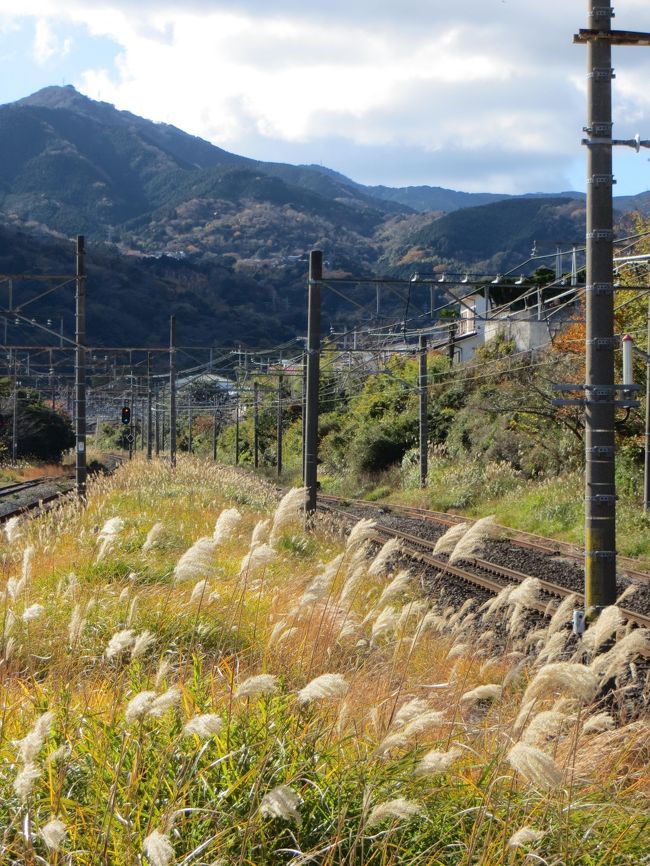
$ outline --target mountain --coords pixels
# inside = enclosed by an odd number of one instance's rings
[[[485,273],[502,273],[529,260],[532,247],[536,246],[539,254],[554,255],[558,242],[565,249],[573,242],[580,244],[584,237],[585,201],[562,198],[531,198],[508,199],[477,207],[457,210],[410,232],[388,251],[384,266],[404,275],[423,268],[444,266],[449,270],[461,271],[467,269]]]
[[[343,255],[373,260],[372,234],[389,216],[411,212],[406,206],[382,201],[309,167],[264,163],[238,156],[166,124],[158,124],[85,97],[71,87],[48,87],[20,101],[0,107],[0,209],[7,220],[44,227],[67,236],[80,233],[97,240],[112,239],[124,250],[140,250],[152,253],[188,251],[209,254],[231,253],[242,259],[279,257],[298,254],[324,239],[332,238]]]

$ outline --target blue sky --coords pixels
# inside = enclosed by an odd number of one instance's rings
[[[471,191],[520,192],[584,189],[585,155],[580,144],[585,115],[585,48],[572,45],[572,33],[586,24],[586,4],[552,0],[537,4],[527,0],[413,0],[318,0],[187,0],[182,5],[168,0],[22,0],[21,5],[0,0],[0,103],[11,102],[49,84],[72,84],[85,94],[157,121],[169,122],[229,150],[261,159],[326,165],[362,182],[396,186],[427,184]],[[616,49],[616,136],[650,138],[650,49]],[[616,152],[617,195],[650,189],[650,153]],[[650,4],[645,0],[620,0],[614,27],[650,31]]]

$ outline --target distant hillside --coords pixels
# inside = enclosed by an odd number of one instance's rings
[[[411,272],[417,267],[446,265],[455,269],[471,268],[489,273],[503,272],[527,260],[535,243],[539,252],[551,253],[559,242],[564,246],[574,241],[580,243],[584,236],[585,202],[559,198],[521,198],[506,200],[474,208],[469,208],[453,212],[411,232],[385,259],[386,265],[401,273]]]

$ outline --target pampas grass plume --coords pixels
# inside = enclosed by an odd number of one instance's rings
[[[261,802],[259,811],[265,817],[283,820],[300,824],[301,818],[298,809],[300,802],[298,795],[288,786],[284,785],[279,785],[264,795]]]
[[[471,524],[466,522],[463,522],[453,525],[439,538],[434,547],[434,554],[451,554],[459,541],[467,532],[470,528]]]
[[[51,711],[47,711],[38,718],[31,729],[25,737],[17,743],[18,747],[18,757],[21,762],[25,764],[31,763],[35,760],[51,730],[54,720],[54,715]]]
[[[418,804],[402,797],[381,803],[374,807],[367,819],[366,826],[370,827],[378,823],[387,818],[401,821],[410,819],[422,813],[422,807]]]
[[[348,537],[346,544],[346,554],[350,555],[369,540],[373,540],[376,536],[375,528],[376,524],[372,519],[363,518],[355,524]]]
[[[149,531],[142,547],[142,552],[145,553],[154,548],[158,542],[164,530],[164,524],[161,522],[156,522]]]
[[[331,673],[327,673],[315,678],[302,689],[298,693],[298,700],[300,704],[306,704],[312,701],[319,700],[334,700],[342,698],[347,694],[349,687],[348,683],[341,674]]]
[[[531,784],[540,789],[549,790],[559,787],[562,781],[563,775],[562,771],[551,758],[537,747],[523,743],[518,743],[507,753],[507,759],[514,770],[526,778]]]
[[[544,831],[540,831],[527,827],[522,827],[511,836],[508,842],[508,846],[510,849],[514,849],[538,842],[544,835]]]
[[[455,747],[445,752],[434,749],[426,753],[418,763],[414,771],[415,776],[431,776],[446,772],[463,754],[462,749]]]
[[[368,569],[368,574],[372,576],[381,576],[387,569],[391,557],[399,553],[401,549],[401,545],[400,540],[396,538],[392,538],[385,543],[373,560]]]
[[[199,714],[188,720],[182,729],[185,736],[195,735],[201,740],[208,740],[211,736],[219,734],[223,726],[223,720],[218,714]]]
[[[496,526],[494,514],[481,519],[474,523],[459,540],[449,558],[449,563],[454,563],[464,559],[471,558],[481,551],[483,545],[486,540],[494,535]]]
[[[144,839],[143,846],[144,851],[152,866],[170,866],[174,857],[174,851],[168,836],[156,829]]]
[[[115,633],[111,638],[105,650],[104,655],[106,659],[110,660],[124,651],[131,648],[135,642],[135,632],[131,629],[126,629]]]
[[[17,796],[21,801],[25,801],[31,793],[35,782],[41,775],[41,770],[33,763],[27,763],[20,771],[15,778],[13,784],[13,789]]]
[[[304,511],[307,491],[305,487],[291,489],[281,500],[274,514],[269,543],[274,546],[283,530],[293,523],[301,519]]]
[[[216,522],[213,537],[215,545],[222,544],[230,540],[235,530],[241,521],[242,517],[239,511],[235,508],[230,508],[223,511],[219,516]]]
[[[215,566],[214,559],[215,543],[212,537],[202,537],[195,542],[179,559],[174,569],[174,583],[183,581],[200,579],[212,574]]]
[[[51,851],[56,852],[60,851],[61,844],[65,838],[66,834],[66,827],[64,823],[61,819],[56,818],[51,820],[41,828],[40,833],[47,847]]]
[[[460,699],[461,703],[473,704],[479,701],[492,701],[500,699],[502,692],[502,686],[498,684],[485,684],[477,687],[463,694]]]
[[[255,697],[262,695],[269,695],[274,694],[277,690],[277,676],[269,674],[260,674],[248,678],[239,685],[234,696],[239,699]]]
[[[586,702],[591,701],[597,692],[598,686],[598,679],[594,672],[587,667],[581,664],[565,662],[546,664],[537,673],[526,689],[522,700],[523,704],[555,692],[561,692]]]

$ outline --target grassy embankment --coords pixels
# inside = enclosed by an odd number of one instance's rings
[[[166,466],[137,460],[111,477],[93,481],[85,511],[73,503],[43,518],[10,528],[11,540],[3,543],[2,715],[0,719],[0,861],[9,864],[115,864],[355,864],[565,864],[569,866],[638,866],[647,852],[650,781],[647,722],[625,724],[591,701],[608,669],[627,670],[627,655],[569,668],[547,664],[571,658],[565,641],[568,610],[548,629],[525,636],[520,612],[535,594],[534,585],[489,614],[468,608],[459,614],[420,595],[418,575],[395,575],[385,554],[372,562],[363,553],[370,530],[362,525],[346,548],[323,527],[305,536],[294,500],[276,513],[274,530],[257,522],[272,517],[276,504],[272,489],[257,479],[182,457],[175,475]],[[505,651],[493,632],[495,616],[508,623]],[[605,634],[592,634],[588,662]]]

